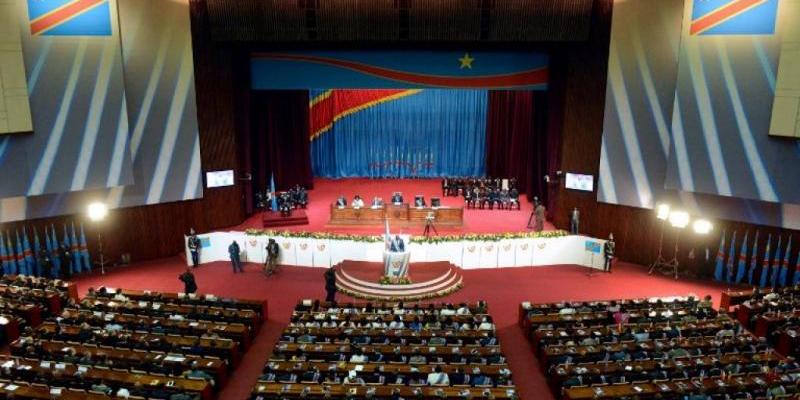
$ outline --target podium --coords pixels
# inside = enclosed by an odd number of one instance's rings
[[[410,251],[396,252],[385,250],[383,254],[384,266],[384,275],[396,279],[407,277],[410,255]]]

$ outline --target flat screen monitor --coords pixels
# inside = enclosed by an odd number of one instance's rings
[[[567,172],[566,175],[565,184],[566,188],[584,191],[593,191],[593,175],[587,175],[583,174],[571,173]]]
[[[221,171],[210,171],[206,172],[206,188],[212,188],[230,186],[234,186],[234,170],[223,170]]]

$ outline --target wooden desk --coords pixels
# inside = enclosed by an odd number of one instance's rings
[[[293,384],[271,383],[259,381],[253,391],[253,395],[266,395],[284,398],[299,398],[303,397],[318,398],[323,397],[323,388],[329,385],[332,398],[368,398],[367,391],[374,389],[376,398],[389,398],[394,390],[398,390],[403,398],[418,398],[414,391],[419,390],[422,398],[428,399],[435,398],[443,398],[462,399],[466,398],[479,399],[493,398],[498,399],[506,399],[519,398],[513,385],[508,387],[484,388],[474,387],[470,388],[450,387],[411,386],[401,385],[362,386],[335,384]],[[469,391],[471,396],[465,397],[459,393],[463,391]],[[483,395],[485,390],[492,394],[489,396]],[[441,391],[441,395],[437,395],[437,391]],[[306,394],[301,393],[306,389]]]
[[[751,298],[753,294],[753,289],[746,290],[726,290],[721,293],[721,297],[719,311],[728,311],[729,307],[737,305],[742,303],[747,300]],[[762,295],[768,294],[773,292],[772,288],[765,288],[760,290]]]
[[[96,368],[92,367],[85,367],[87,368],[83,375],[86,379],[102,380],[119,384],[126,387],[133,387],[139,382],[144,388],[164,386],[169,381],[173,381],[174,385],[172,388],[182,391],[193,392],[201,395],[203,400],[211,400],[213,396],[210,384],[203,380],[189,379],[181,377],[166,377],[147,374],[126,372]],[[76,365],[68,363],[58,363],[50,362],[48,368],[43,367],[40,361],[32,361],[16,358],[0,357],[0,364],[10,361],[16,361],[17,368],[22,369],[26,367],[40,375],[51,376],[57,363],[63,366],[62,373],[67,376],[74,376],[78,369]]]
[[[708,394],[727,390],[731,387],[749,387],[766,385],[767,377],[763,375],[749,375],[729,378],[725,380],[715,377],[703,379],[679,380],[674,380],[657,384],[651,383],[635,383],[597,387],[578,387],[566,389],[563,398],[571,400],[586,400],[602,398],[633,397],[645,396],[649,398],[657,394],[674,394],[680,392],[693,392],[700,389],[691,382],[699,382],[701,388]]]
[[[387,217],[396,225],[406,226],[425,226],[428,214],[432,212],[435,218],[434,223],[439,226],[463,226],[463,208],[459,207],[419,208],[410,207],[406,204],[400,205],[390,205],[375,209],[368,207],[359,208],[347,207],[336,207],[334,203],[330,205],[330,225],[382,225]]]

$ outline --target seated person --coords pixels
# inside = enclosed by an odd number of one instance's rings
[[[420,208],[426,207],[426,204],[423,196],[421,195],[417,195],[415,198],[414,205],[415,207]]]
[[[360,195],[356,194],[353,200],[352,205],[353,208],[360,208],[364,207],[364,202]]]
[[[372,205],[371,206],[373,209],[380,208],[384,206],[384,201],[379,197],[374,197],[372,201]]]
[[[429,373],[427,377],[427,384],[432,385],[450,385],[449,376],[445,373],[443,373],[441,367],[437,365],[434,369],[434,372]]]
[[[347,201],[344,195],[340,195],[337,200],[336,202],[336,206],[339,208],[343,208],[347,206]]]
[[[401,192],[395,192],[392,196],[391,201],[393,204],[398,205],[402,204],[403,202],[403,198]]]

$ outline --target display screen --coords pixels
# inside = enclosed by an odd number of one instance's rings
[[[566,179],[565,184],[566,188],[571,189],[586,191],[593,191],[593,175],[588,175],[572,173],[567,172],[566,175]]]
[[[230,186],[234,185],[234,170],[224,170],[222,171],[214,171],[206,172],[206,188],[212,188]]]

